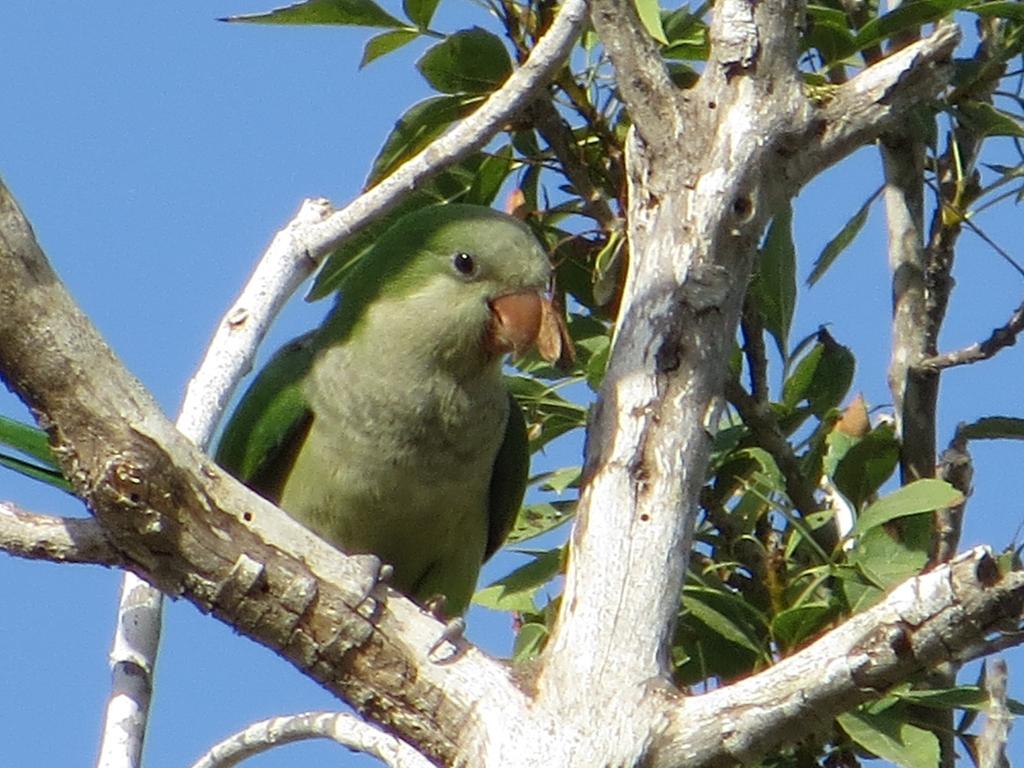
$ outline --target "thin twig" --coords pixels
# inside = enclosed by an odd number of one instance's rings
[[[989,337],[982,341],[960,349],[923,359],[915,367],[923,371],[937,371],[962,365],[970,364],[990,359],[1002,350],[1015,344],[1018,336],[1024,329],[1024,302],[1018,306],[1005,324],[993,330]]]
[[[549,100],[542,98],[535,101],[530,108],[537,130],[544,139],[558,160],[565,175],[572,185],[583,203],[585,213],[592,218],[606,231],[621,229],[621,222],[605,201],[605,195],[591,182],[590,171],[582,152],[572,132]]]
[[[766,403],[768,399],[768,366],[764,343],[764,325],[762,315],[753,304],[754,300],[749,292],[745,299],[741,317],[740,329],[743,337],[743,351],[746,358],[751,387],[751,394],[757,403]]]
[[[926,282],[928,323],[925,327],[928,335],[928,345],[933,355],[937,349],[938,340],[954,284],[952,274],[955,258],[955,247],[964,226],[973,231],[1020,273],[1024,273],[1014,259],[995,243],[966,216],[948,219],[948,210],[965,210],[980,194],[977,176],[977,163],[985,138],[982,132],[968,123],[960,121],[948,135],[945,149],[937,161],[937,204],[933,213],[925,250],[926,264],[925,278]],[[973,57],[974,62],[982,62],[982,69],[971,83],[970,99],[991,104],[993,92],[1007,66],[997,55],[994,28],[988,21],[980,24],[981,37]],[[963,97],[958,86],[947,98],[953,104]]]
[[[814,495],[814,486],[808,483],[795,453],[769,410],[766,402],[757,402],[735,379],[727,379],[725,386],[725,398],[733,405],[758,444],[771,455],[783,476],[787,494],[797,511],[805,517],[819,510],[819,505]]]
[[[391,768],[429,768],[432,764],[409,744],[350,714],[331,712],[310,712],[288,716],[278,717],[254,723],[215,745],[194,764],[191,768],[231,768],[246,759],[281,745],[319,738],[330,739],[354,751],[362,752],[377,758]]]

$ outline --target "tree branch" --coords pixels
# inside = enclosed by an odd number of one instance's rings
[[[318,738],[330,739],[351,750],[367,754],[378,759],[390,768],[430,768],[432,764],[405,742],[352,715],[334,712],[309,712],[296,715],[278,717],[254,723],[217,744],[195,763],[191,768],[232,768],[242,761],[278,746]]]
[[[931,35],[895,52],[867,68],[834,90],[827,99],[813,105],[798,123],[782,149],[787,161],[785,173],[796,185],[802,185],[826,168],[878,137],[880,133],[892,127],[913,107],[937,92],[948,83],[952,75],[952,57],[961,35],[958,27],[947,24],[938,26]]]
[[[761,673],[703,695],[686,699],[676,708],[663,736],[667,743],[656,764],[699,766],[750,764],[775,746],[792,742],[830,723],[837,715],[944,661],[967,662],[984,651],[979,638],[1004,635],[1008,618],[1018,625],[1024,605],[1024,572],[1002,573],[988,548],[977,548],[946,564],[900,585],[876,606],[852,618],[812,644]],[[1024,642],[1024,636],[1016,636],[1015,643]]]
[[[745,298],[740,325],[743,342],[743,351],[746,359],[750,383],[751,395],[756,403],[768,403],[768,364],[764,346],[764,325],[761,313],[754,303],[749,293]]]
[[[117,567],[124,565],[124,558],[109,542],[101,526],[93,519],[64,518],[28,512],[9,502],[0,502],[0,550],[19,557],[66,563],[83,563]]]
[[[964,501],[955,506],[937,510],[935,514],[935,526],[932,551],[932,563],[939,563],[951,560],[955,555],[959,546],[966,500],[972,492],[973,474],[973,463],[968,447],[968,439],[959,427],[953,439],[939,458],[937,476],[949,483],[962,494]]]
[[[635,3],[630,0],[591,0],[591,20],[616,71],[616,84],[636,127],[647,142],[659,143],[680,137],[682,131],[681,114],[677,100],[678,90],[671,80],[656,43],[646,31],[638,16]]]
[[[111,669],[111,692],[105,709],[102,735],[97,763],[98,768],[136,768],[142,764],[142,754],[148,723],[161,629],[163,595],[132,572],[124,573],[120,592],[116,626],[109,660]]]
[[[320,258],[313,258],[309,236],[310,229],[323,222],[335,211],[326,199],[310,199],[303,202],[295,217],[275,235],[240,294],[223,317],[198,369],[188,383],[177,426],[199,446],[204,448],[209,443],[239,381],[251,370],[258,346],[284,304],[317,267]]]
[[[973,228],[973,224],[965,213],[979,192],[977,165],[978,157],[986,137],[982,130],[959,119],[947,138],[946,149],[937,161],[938,200],[932,215],[930,233],[925,251],[926,263],[925,274],[928,320],[927,328],[929,353],[934,355],[954,284],[952,275],[956,245],[964,223]],[[980,39],[972,60],[981,65],[972,81],[960,84],[950,95],[950,103],[957,103],[959,91],[968,93],[970,101],[991,103],[993,92],[1006,71],[1007,61],[998,51],[998,22],[994,19],[978,19]],[[949,218],[950,210],[958,215]]]
[[[125,372],[51,272],[18,209],[0,185],[0,371],[46,424],[63,468],[133,570],[277,651],[308,675],[440,762],[473,765],[591,766],[596,753],[604,763],[659,767],[689,749],[681,721],[738,754],[755,753],[794,735],[808,675],[829,671],[822,705],[864,696],[991,633],[993,617],[1019,614],[1021,574],[999,577],[980,564],[972,572],[988,591],[952,589],[960,607],[934,615],[952,571],[940,569],[894,592],[886,631],[877,638],[859,616],[829,636],[839,658],[815,656],[816,668],[787,660],[765,673],[800,679],[800,692],[778,703],[758,698],[752,679],[683,705],[668,676],[667,653],[711,444],[706,421],[720,395],[744,295],[763,226],[814,168],[823,168],[940,86],[941,74],[927,47],[863,80],[877,85],[862,109],[828,124],[828,109],[809,105],[795,71],[798,2],[767,4],[725,0],[715,11],[737,24],[712,28],[712,57],[697,89],[675,99],[663,133],[657,106],[640,139],[635,133],[628,147],[630,264],[613,351],[589,438],[584,480],[560,614],[544,655],[535,665],[509,670],[458,639],[443,664],[428,661],[442,627],[378,581],[375,558],[345,557],[218,469],[160,415],[150,396]],[[314,259],[373,211],[385,210],[393,176],[348,208],[299,232]],[[660,77],[647,47],[636,39],[624,43],[622,82],[639,114],[645,109],[629,68]],[[773,727],[756,744],[739,731],[712,732],[708,724],[768,714]],[[815,114],[826,121],[815,142],[797,148],[793,136],[806,138]],[[634,9],[598,0],[626,19],[636,23]],[[740,700],[763,701],[762,708],[735,709],[728,690]],[[630,714],[609,727],[605,716],[611,707]],[[680,142],[675,109],[693,133]],[[952,641],[931,630],[953,627]],[[415,169],[400,177],[409,185],[417,178]]]
[[[919,372],[914,368],[924,356],[931,353],[925,278],[926,264],[923,245],[923,194],[924,144],[903,132],[886,135],[880,146],[885,177],[884,194],[888,226],[888,248],[893,301],[892,348],[888,379],[893,398],[897,433],[901,442],[900,461],[902,482],[906,484],[916,479],[933,476],[936,459],[935,420],[939,377],[933,372]]]
[[[944,369],[983,361],[993,357],[1005,348],[1015,345],[1018,336],[1024,329],[1024,303],[1021,303],[1004,325],[993,330],[989,337],[982,341],[960,349],[922,359],[915,367],[922,371],[934,373]]]
[[[977,764],[979,768],[1008,768],[1010,764],[1006,754],[1009,737],[1009,732],[1013,722],[1013,716],[1007,704],[1007,664],[1001,659],[994,659],[986,661],[985,672],[985,688],[989,698],[985,725],[977,743]]]

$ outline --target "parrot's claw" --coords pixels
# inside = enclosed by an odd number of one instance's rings
[[[446,622],[448,618],[446,613],[447,601],[446,596],[442,594],[438,594],[427,599],[423,606],[424,610],[434,618],[442,622]]]
[[[437,665],[452,661],[461,654],[466,624],[464,618],[458,617],[452,619],[447,622],[440,636],[428,651],[428,658]]]

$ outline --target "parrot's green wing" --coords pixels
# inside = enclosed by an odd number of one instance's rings
[[[278,351],[249,387],[224,430],[217,449],[216,460],[225,469],[247,485],[276,503],[312,423],[313,415],[302,392],[302,384],[315,355],[310,333],[291,341]]]
[[[489,492],[489,521],[487,545],[484,557],[485,561],[501,547],[513,526],[524,497],[528,477],[530,462],[527,429],[521,408],[513,395],[509,393],[509,411],[504,438],[496,457]]]

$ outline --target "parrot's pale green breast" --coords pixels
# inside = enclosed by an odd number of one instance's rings
[[[349,552],[370,552],[394,566],[394,586],[421,600],[444,594],[451,614],[466,610],[482,562],[504,538],[523,497],[528,461],[523,416],[503,385],[501,370],[503,352],[500,305],[506,295],[542,292],[548,277],[548,260],[525,225],[489,209],[453,205],[424,210],[399,222],[375,246],[343,287],[340,302],[321,328],[283,348],[251,385],[224,433],[218,453],[220,463],[326,539]]]

